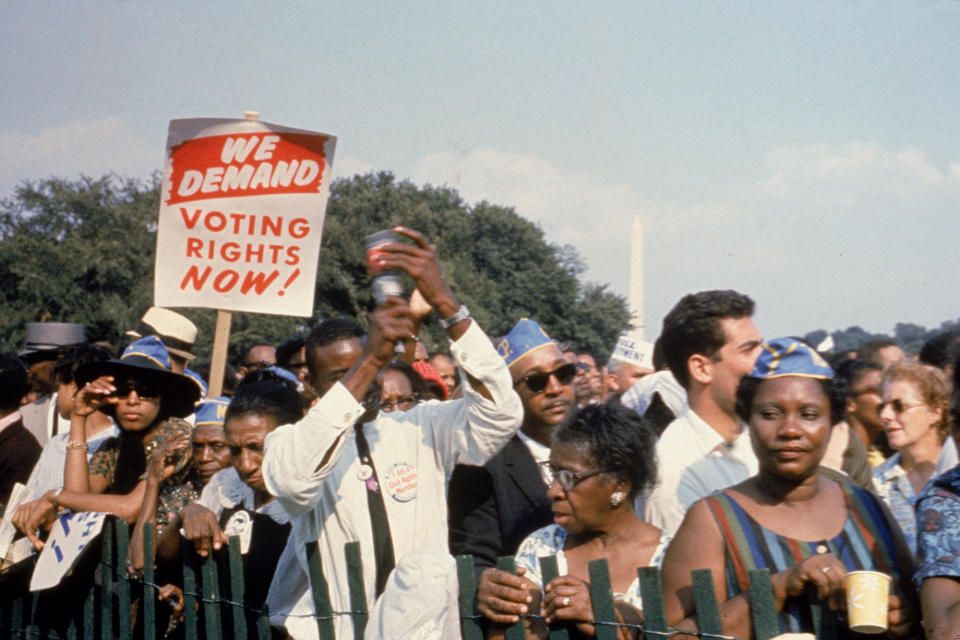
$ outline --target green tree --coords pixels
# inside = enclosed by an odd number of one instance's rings
[[[421,231],[434,241],[446,276],[460,298],[491,336],[504,335],[521,316],[536,318],[552,336],[573,342],[605,358],[629,320],[625,301],[599,284],[582,284],[583,263],[572,248],[548,244],[540,227],[518,216],[513,209],[484,202],[469,207],[455,190],[446,187],[418,186],[381,172],[336,180],[331,187],[317,275],[314,317],[308,319],[234,312],[231,336],[231,360],[235,360],[244,346],[253,342],[277,343],[301,328],[332,316],[353,316],[364,321],[373,301],[365,268],[364,235],[402,223]],[[26,322],[37,320],[75,321],[85,323],[89,340],[107,340],[119,346],[122,332],[134,325],[151,301],[160,182],[157,176],[148,184],[107,176],[99,179],[83,178],[73,182],[52,178],[20,186],[13,197],[0,203],[0,299],[6,312],[0,316],[0,349],[20,349]],[[180,310],[197,324],[201,334],[197,346],[200,355],[209,354],[216,315],[213,310]],[[430,349],[446,347],[445,335],[435,321],[429,321],[421,334]]]

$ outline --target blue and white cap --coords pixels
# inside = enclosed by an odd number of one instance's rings
[[[823,357],[807,344],[794,338],[787,337],[774,339],[764,344],[761,352],[756,361],[750,377],[766,379],[787,376],[799,376],[820,379],[832,379],[834,375],[833,371]]]
[[[509,366],[521,358],[536,350],[554,343],[536,321],[526,318],[522,318],[499,344],[497,348],[498,352]]]

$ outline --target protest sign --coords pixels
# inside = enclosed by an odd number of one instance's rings
[[[79,513],[67,513],[58,519],[39,556],[30,584],[30,591],[37,591],[47,589],[57,585],[70,570],[86,547],[101,531],[107,514],[94,512],[83,512]]]
[[[303,316],[312,316],[316,270],[326,203],[328,197],[335,141],[334,136],[271,124],[253,119],[183,119],[170,122],[158,225],[155,276],[155,302],[156,306],[214,308],[224,310]]]
[[[8,553],[17,531],[14,525],[12,516],[21,505],[30,501],[32,497],[31,491],[24,485],[18,482],[14,484],[4,512],[11,515],[0,520],[0,566],[8,559]]]

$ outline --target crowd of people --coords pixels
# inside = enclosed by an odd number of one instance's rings
[[[529,638],[544,638],[559,624],[581,637],[596,636],[587,569],[592,560],[607,559],[620,638],[638,637],[644,614],[636,567],[655,566],[662,572],[667,621],[680,637],[700,631],[690,572],[711,568],[725,635],[752,638],[748,573],[768,568],[781,630],[832,638],[855,637],[845,618],[843,577],[852,570],[875,570],[891,576],[887,632],[890,638],[952,638],[960,634],[960,462],[955,438],[960,432],[960,333],[945,332],[911,355],[890,341],[870,341],[853,352],[821,353],[797,337],[765,339],[753,322],[754,302],[736,291],[704,291],[683,296],[670,311],[654,344],[625,333],[610,354],[591,353],[548,333],[532,318],[518,318],[508,335],[489,338],[442,278],[434,247],[416,230],[397,228],[411,242],[384,244],[375,258],[380,268],[407,272],[417,288],[409,300],[390,296],[372,310],[366,331],[354,318],[332,318],[277,345],[251,344],[225,373],[222,397],[208,397],[208,367],[194,364],[197,329],[189,319],[169,309],[149,308],[118,357],[110,344],[88,344],[79,324],[46,322],[27,325],[22,352],[0,354],[0,501],[6,502],[19,482],[28,494],[2,514],[37,551],[56,520],[65,511],[113,513],[133,525],[126,568],[134,577],[144,572],[146,531],[156,531],[154,572],[167,608],[159,623],[161,638],[182,634],[182,549],[223,561],[228,536],[240,537],[249,625],[266,610],[276,638],[317,638],[306,553],[318,552],[336,613],[352,610],[344,543],[359,542],[369,618],[365,638],[456,638],[460,631],[455,555],[472,555],[478,583],[476,604],[490,639],[522,620]],[[428,354],[416,334],[431,313],[449,335],[449,352]],[[336,637],[353,637],[354,615],[337,615]],[[556,556],[559,576],[545,580],[538,558]],[[515,573],[495,568],[501,556],[515,557]],[[94,580],[79,567],[70,580]]]

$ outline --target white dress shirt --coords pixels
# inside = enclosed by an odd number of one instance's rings
[[[477,324],[473,322],[464,335],[451,344],[451,352],[463,370],[484,384],[494,400],[490,402],[465,382],[463,398],[445,402],[428,401],[406,412],[383,413],[363,427],[380,484],[397,560],[416,549],[448,553],[446,485],[456,463],[483,465],[507,442],[522,422],[523,409],[506,365]],[[350,612],[344,543],[359,540],[368,607],[372,608],[375,591],[375,569],[373,539],[364,473],[358,455],[353,425],[365,411],[341,383],[337,383],[317,402],[304,419],[293,425],[283,425],[268,435],[262,469],[268,489],[294,517],[294,541],[299,559],[306,568],[304,546],[309,540],[318,542],[323,570],[329,585],[333,611]],[[285,626],[294,638],[317,638],[316,621],[300,615],[314,611],[310,592],[304,594]],[[354,637],[350,615],[337,615],[335,621],[336,637]]]
[[[664,431],[656,446],[659,481],[646,498],[644,509],[644,520],[660,528],[669,536],[673,536],[679,527],[688,508],[697,500],[717,491],[738,483],[757,473],[758,463],[751,444],[748,429],[744,427],[742,433],[730,444],[688,406]]]

